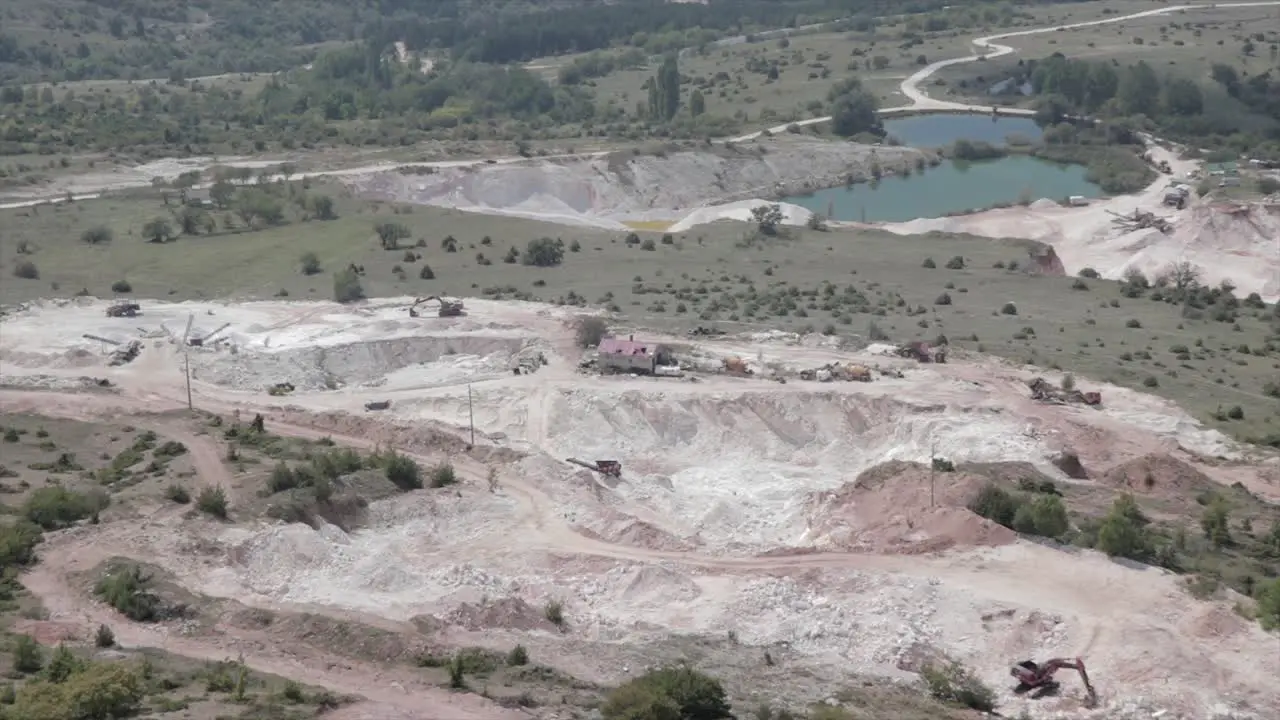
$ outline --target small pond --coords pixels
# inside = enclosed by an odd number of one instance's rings
[[[1014,203],[1024,198],[1061,200],[1073,195],[1095,198],[1105,195],[1098,186],[1085,178],[1086,168],[1079,165],[1060,165],[1026,155],[1012,155],[982,162],[948,161],[906,177],[886,176],[877,184],[866,183],[817,191],[807,195],[784,198],[785,202],[797,204],[835,220],[878,222],[902,222],[982,209],[999,204]],[[1007,135],[1018,135],[1034,141],[1041,137],[1041,130],[1030,118],[971,114],[933,114],[886,120],[885,129],[905,145],[920,147],[944,147],[960,139],[1003,145]]]
[[[1035,142],[1041,139],[1043,131],[1031,118],[1014,116],[994,116],[981,114],[925,114],[884,120],[884,125],[887,135],[895,138],[903,145],[925,148],[935,148],[949,146],[959,139],[984,142],[994,145],[1004,145],[1007,137],[1014,135]]]

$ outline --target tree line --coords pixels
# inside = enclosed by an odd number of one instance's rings
[[[1159,73],[1144,60],[1124,66],[1115,61],[1076,60],[1057,53],[1041,60],[1026,62],[1021,75],[1030,82],[1045,120],[1053,121],[1072,114],[1106,118],[1139,118],[1139,125],[1146,124],[1177,138],[1194,139],[1202,146],[1214,144],[1280,157],[1280,73],[1271,70],[1243,78],[1232,66],[1216,62],[1207,79]]]

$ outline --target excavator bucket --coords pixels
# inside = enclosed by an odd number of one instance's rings
[[[1092,707],[1097,704],[1097,696],[1096,691],[1089,678],[1087,672],[1084,662],[1081,658],[1076,658],[1076,667],[1081,677],[1082,681],[1087,693],[1087,706]]]

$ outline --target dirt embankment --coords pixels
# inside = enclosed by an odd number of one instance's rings
[[[922,154],[912,148],[872,146],[787,136],[747,144],[666,150],[655,153],[621,152],[601,157],[547,160],[440,169],[421,175],[393,171],[373,173],[345,178],[358,192],[376,198],[557,221],[616,227],[624,219],[675,219],[686,209],[708,203],[791,194],[869,178],[875,164],[888,171],[912,162]]]

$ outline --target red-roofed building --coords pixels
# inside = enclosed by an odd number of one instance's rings
[[[635,340],[633,335],[627,338],[610,337],[602,338],[597,349],[599,366],[602,370],[626,372],[653,373],[657,362],[657,345]]]

